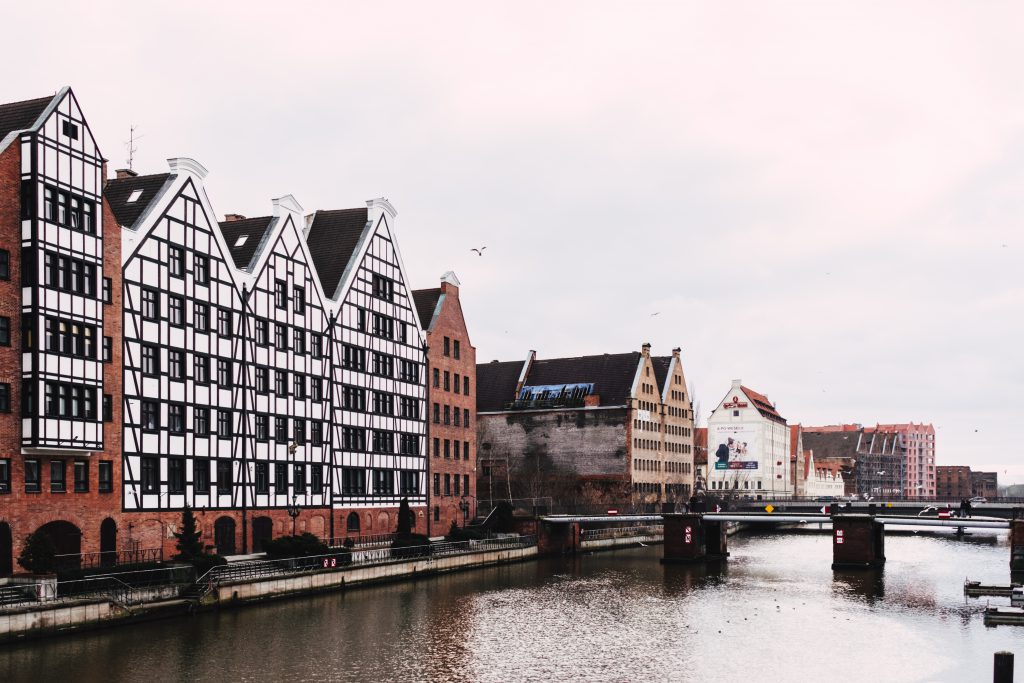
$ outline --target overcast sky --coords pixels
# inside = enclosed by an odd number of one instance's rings
[[[265,12],[252,3],[18,3],[5,8],[4,72],[0,100],[13,102],[72,86],[113,169],[124,165],[129,127],[138,126],[137,171],[164,172],[168,156],[191,156],[209,168],[208,187],[216,212],[267,215],[271,198],[291,192],[307,210],[361,206],[368,197],[387,196],[398,209],[398,234],[413,288],[432,287],[448,269],[456,271],[479,361],[522,359],[531,347],[543,358],[629,351],[650,340],[659,355],[682,346],[686,372],[706,415],[736,378],[769,396],[791,423],[931,421],[937,428],[938,462],[999,470],[1000,483],[1024,482],[1020,412],[1014,403],[1024,378],[1024,285],[1022,279],[1024,188],[1024,6],[1010,2],[760,2],[663,3],[271,3]]]

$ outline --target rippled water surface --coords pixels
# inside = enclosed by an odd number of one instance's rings
[[[881,572],[832,572],[829,535],[749,535],[730,538],[731,559],[717,567],[660,566],[660,546],[525,563],[224,612],[108,630],[0,649],[0,680],[75,681],[325,681],[329,680],[606,681],[991,681],[992,652],[1014,650],[1024,668],[1024,627],[984,627],[981,616],[984,600],[966,600],[961,591],[965,577],[996,583],[1009,582],[1007,536],[978,534],[960,540],[950,536],[889,536],[886,541],[887,566]]]

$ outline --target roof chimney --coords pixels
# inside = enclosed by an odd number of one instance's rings
[[[672,349],[672,355],[677,358],[680,356],[681,352],[681,348],[680,347],[676,347]]]
[[[138,173],[131,169],[115,169],[116,179],[122,179],[136,177],[138,176]]]
[[[650,355],[651,345],[650,343],[644,343],[642,346],[642,352],[644,356],[648,356]]]
[[[243,215],[235,213],[231,213],[229,214],[225,214],[225,218],[224,222],[233,222],[243,220],[245,220],[246,217]]]
[[[742,379],[735,379],[733,380],[732,381],[732,387],[737,389],[741,387],[742,383]]]
[[[447,271],[441,278],[441,291],[446,294],[451,294],[457,297],[459,292],[460,282],[453,271]]]

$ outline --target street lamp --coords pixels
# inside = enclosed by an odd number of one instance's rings
[[[286,508],[287,514],[291,517],[293,524],[293,536],[296,536],[296,522],[301,510],[297,505],[297,495],[293,494],[292,499],[292,504]]]

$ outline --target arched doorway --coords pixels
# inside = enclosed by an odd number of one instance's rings
[[[264,543],[271,540],[273,536],[273,522],[271,518],[264,516],[254,518],[252,525],[252,532],[253,540],[252,544],[253,552],[264,552]]]
[[[41,533],[49,537],[55,548],[57,569],[73,569],[81,567],[81,541],[82,533],[75,525],[63,520],[58,520],[43,525],[37,529],[36,533]]]
[[[225,516],[217,519],[214,524],[214,539],[218,554],[223,555],[231,555],[235,554],[235,530],[236,526],[233,518]]]
[[[102,521],[100,528],[100,538],[101,566],[112,566],[117,564],[117,528],[116,524],[112,518],[107,518]]]
[[[358,534],[360,531],[360,522],[359,515],[355,512],[350,512],[347,518],[346,529],[347,533],[354,533]]]
[[[12,535],[10,525],[6,522],[0,522],[0,576],[7,576],[13,574],[13,558]]]

